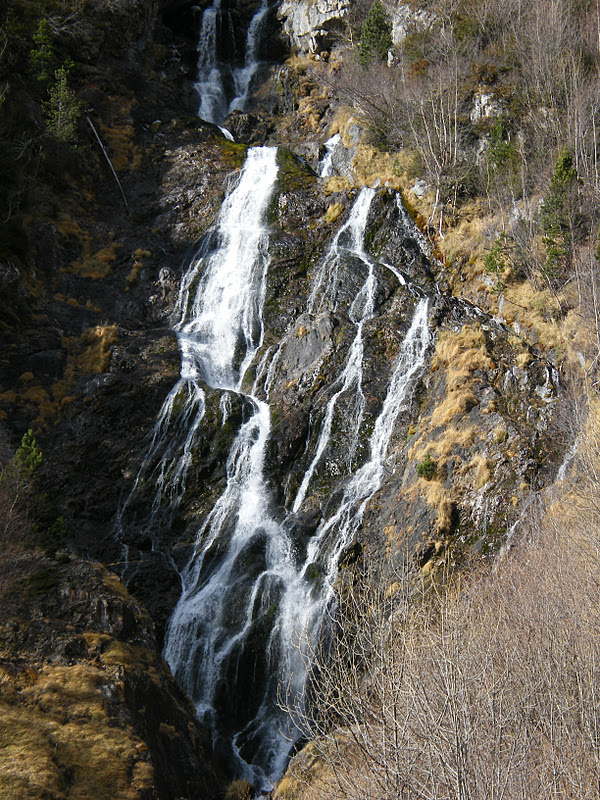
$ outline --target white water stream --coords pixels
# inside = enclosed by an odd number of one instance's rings
[[[198,43],[198,57],[195,89],[198,96],[198,115],[201,119],[221,125],[228,114],[235,110],[244,110],[248,101],[256,74],[260,66],[259,47],[261,36],[269,9],[268,0],[264,0],[251,20],[246,37],[244,62],[238,65],[224,61],[219,57],[220,31],[225,28],[229,37],[233,40],[233,28],[228,11],[221,8],[221,0],[213,0],[213,4],[203,12]]]
[[[394,367],[385,401],[369,441],[369,459],[348,481],[338,510],[322,524],[309,544],[305,559],[299,558],[290,535],[289,518],[277,520],[272,511],[265,467],[265,451],[270,431],[269,405],[251,394],[244,397],[251,414],[238,431],[227,461],[227,485],[198,534],[194,553],[181,575],[183,591],[167,630],[165,656],[179,682],[194,700],[199,716],[214,729],[217,749],[229,738],[241,773],[264,787],[284,769],[290,744],[284,732],[288,722],[276,704],[276,687],[284,674],[293,675],[294,688],[300,693],[306,676],[302,660],[294,645],[295,635],[304,630],[315,636],[331,596],[340,555],[359,527],[368,501],[381,486],[388,444],[401,406],[407,400],[428,345],[426,301],[420,301]],[[262,338],[261,307],[264,296],[265,259],[261,259],[261,228],[256,216],[269,198],[268,179],[259,175],[271,157],[267,149],[253,149],[239,185],[223,206],[219,227],[223,245],[206,262],[194,261],[182,282],[178,306],[180,321],[177,327],[182,345],[183,373],[206,381],[211,386],[240,392],[242,380]],[[368,274],[349,311],[357,330],[344,367],[336,382],[340,388],[329,402],[320,430],[313,466],[329,443],[334,400],[342,390],[354,394],[357,409],[365,402],[362,392],[362,324],[374,311],[374,265],[364,251],[364,232],[374,190],[363,190],[316,276],[309,307],[314,308],[330,290],[336,296],[335,286],[324,279],[335,260],[340,271],[344,257],[360,258]],[[299,510],[314,469],[312,464],[292,512]],[[240,339],[246,344],[240,367],[236,366],[235,355]],[[267,356],[263,356],[256,373],[266,374]],[[324,577],[319,586],[314,582],[314,565]],[[362,416],[359,412],[354,421],[358,438]],[[252,213],[253,217],[241,227],[242,220]],[[239,269],[247,276],[240,281]]]

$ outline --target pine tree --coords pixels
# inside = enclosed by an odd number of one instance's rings
[[[81,103],[77,100],[75,95],[68,85],[67,80],[67,69],[63,66],[55,72],[56,82],[49,92],[49,100],[46,107],[47,121],[47,132],[53,138],[62,142],[72,144],[77,141],[77,128],[82,112]]]
[[[30,51],[30,63],[31,71],[39,82],[45,85],[51,80],[53,72],[56,68],[57,62],[53,40],[53,35],[51,27],[47,19],[43,18],[39,21],[37,30],[33,35],[33,40],[36,46]]]
[[[566,278],[572,265],[574,244],[578,230],[581,226],[582,219],[579,206],[579,180],[571,151],[566,147],[558,157],[548,192],[544,198],[541,216],[541,225],[544,235],[543,240],[546,250],[546,260],[544,270],[548,279],[555,280]]]
[[[393,44],[391,34],[391,24],[380,0],[374,0],[365,20],[361,34],[359,57],[359,63],[364,67],[368,66],[376,57],[386,61],[388,52]]]

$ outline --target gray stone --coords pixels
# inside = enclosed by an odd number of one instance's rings
[[[300,54],[317,53],[330,47],[335,33],[343,30],[344,20],[350,4],[349,0],[283,0],[278,11],[278,17],[283,23],[283,31],[288,36],[293,47],[297,48]]]

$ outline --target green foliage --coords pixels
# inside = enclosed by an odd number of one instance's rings
[[[506,234],[501,234],[495,241],[490,250],[483,255],[483,260],[487,272],[498,273],[504,272],[507,268],[511,266],[511,261]]]
[[[517,149],[514,144],[510,139],[510,133],[505,122],[500,115],[494,122],[489,135],[489,142],[487,154],[488,162],[492,170],[497,171],[516,164],[519,157]]]
[[[56,555],[56,551],[63,545],[67,537],[67,531],[64,518],[62,516],[57,519],[47,528],[38,533],[37,542],[48,556],[53,557]]]
[[[43,18],[39,21],[37,30],[33,37],[36,46],[30,51],[30,64],[33,75],[40,82],[46,84],[50,81],[57,67],[57,59],[54,46],[52,30],[46,18]]]
[[[0,474],[0,484],[6,487],[10,486],[15,488],[22,485],[30,486],[35,480],[43,460],[43,455],[37,444],[33,431],[29,430],[23,436],[21,443],[14,456]]]
[[[432,480],[435,476],[437,472],[437,464],[431,457],[430,453],[427,453],[422,461],[417,464],[417,473],[420,478],[424,478],[426,480]]]
[[[364,67],[368,66],[375,58],[386,61],[388,52],[393,44],[391,36],[391,24],[387,15],[379,0],[374,0],[365,20],[361,34],[359,54],[359,63]]]
[[[544,199],[540,222],[544,234],[543,240],[546,250],[546,259],[544,271],[548,278],[554,280],[566,277],[572,261],[573,249],[577,234],[582,224],[579,199],[579,180],[570,149],[565,148],[558,157],[548,191]]]
[[[69,87],[67,81],[68,70],[67,66],[62,66],[55,72],[56,82],[49,92],[49,100],[46,106],[47,132],[52,139],[68,144],[76,144],[78,137],[78,126],[82,113],[82,108],[73,91]]]

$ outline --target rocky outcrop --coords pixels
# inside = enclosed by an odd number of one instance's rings
[[[388,14],[392,29],[391,35],[394,46],[401,44],[410,33],[421,32],[430,28],[437,22],[439,18],[429,10],[416,8],[403,0],[388,0],[384,5]]]
[[[13,570],[1,586],[0,656],[0,794],[6,798],[22,797],[61,800],[74,796],[130,800],[176,800],[180,797],[213,798],[219,794],[219,778],[210,764],[211,746],[195,717],[193,706],[176,686],[165,663],[157,653],[151,619],[128,594],[120,582],[100,566],[73,559],[54,561],[23,551],[13,557]]]
[[[297,2],[293,0],[283,0],[279,7],[278,16],[283,24],[283,31],[289,38],[292,45],[301,54],[316,53],[330,48],[335,35],[343,31],[345,17],[350,4],[348,0],[301,0]]]

